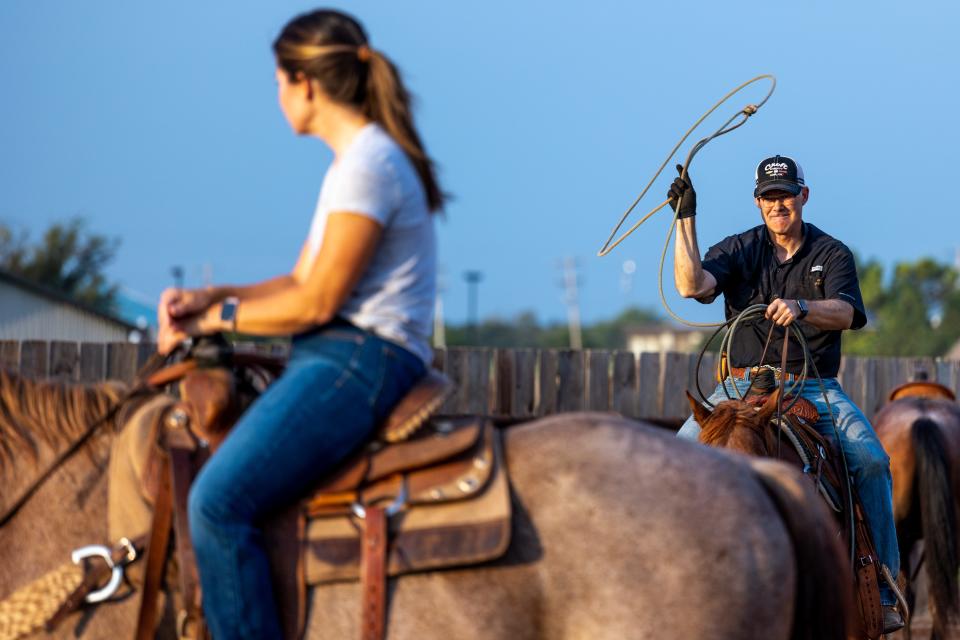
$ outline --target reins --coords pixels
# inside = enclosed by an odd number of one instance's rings
[[[780,397],[778,401],[778,420],[799,400],[799,394],[794,393],[797,387],[801,387],[811,378],[807,375],[808,367],[812,369],[828,412],[842,463],[845,482],[848,484],[847,499],[847,508],[850,520],[850,562],[853,567],[855,560],[855,519],[853,499],[850,487],[850,474],[846,456],[842,448],[839,430],[825,387],[802,331],[795,322],[785,327],[784,345],[781,356]],[[704,354],[716,336],[725,328],[730,328],[722,339],[718,356],[721,362],[730,360],[727,356],[735,332],[741,323],[752,321],[765,317],[766,305],[756,304],[748,307],[733,318],[721,324],[705,343],[699,354],[694,377],[698,394],[707,405],[714,407],[704,395],[699,383],[699,374]],[[803,357],[803,366],[801,374],[795,377],[793,385],[787,390],[785,383],[787,343],[791,333],[800,346]],[[775,324],[769,331],[760,362],[765,358]],[[795,395],[792,401],[786,408],[781,408],[785,392]],[[744,396],[734,382],[733,388],[738,400],[743,401]],[[721,381],[721,385],[729,400],[735,399],[727,392],[725,381]],[[753,376],[747,391],[752,388]]]
[[[679,177],[685,178],[692,160],[701,149],[711,141],[740,127],[766,103],[776,89],[776,78],[770,74],[763,74],[741,84],[728,93],[703,114],[687,131],[676,144],[641,192],[623,214],[598,252],[598,257],[606,256],[617,246],[651,217],[669,203],[669,198],[651,210],[632,226],[618,237],[616,235],[626,220],[646,194],[685,141],[699,126],[708,117],[729,99],[753,83],[763,80],[769,80],[771,84],[767,93],[758,104],[749,104],[737,112],[712,134],[698,141],[689,152]],[[663,287],[663,272],[667,251],[676,226],[683,198],[676,203],[676,210],[665,241],[659,264],[658,286],[661,303],[671,317],[685,325],[697,327],[715,327],[722,326],[726,323],[702,323],[685,320],[676,314],[667,303]],[[739,122],[733,123],[739,118]]]

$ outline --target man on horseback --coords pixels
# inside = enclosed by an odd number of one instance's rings
[[[744,394],[752,378],[765,368],[792,385],[802,373],[804,356],[800,348],[792,349],[784,371],[760,362],[771,322],[784,328],[798,321],[826,393],[815,380],[802,380],[799,394],[814,403],[822,416],[814,427],[825,436],[833,437],[835,427],[823,395],[833,409],[837,432],[857,491],[860,496],[880,560],[895,578],[899,571],[899,554],[892,510],[892,484],[888,457],[866,417],[847,397],[836,378],[840,366],[842,330],[863,328],[867,321],[851,250],[801,217],[810,193],[800,166],[792,158],[778,155],[761,161],[756,168],[754,198],[764,224],[728,237],[710,248],[701,261],[695,230],[696,196],[689,175],[676,178],[668,193],[674,211],[679,206],[675,252],[675,282],[680,295],[708,304],[723,294],[727,320],[754,304],[768,304],[764,320],[736,332],[723,369],[725,377],[708,400],[715,404],[735,396],[734,385]],[[895,592],[884,582],[881,587],[885,634],[903,627],[904,621],[897,610]],[[692,415],[680,429],[679,437],[696,440],[701,429]],[[781,344],[774,340],[767,348],[765,361],[781,362]]]

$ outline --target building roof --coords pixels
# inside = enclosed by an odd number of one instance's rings
[[[120,326],[129,331],[138,330],[137,326],[112,314],[106,313],[87,304],[78,301],[65,294],[54,289],[23,278],[4,269],[0,269],[0,283],[6,283],[57,303],[71,306],[79,310]]]

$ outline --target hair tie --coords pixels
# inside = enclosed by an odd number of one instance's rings
[[[369,46],[365,45],[360,45],[357,49],[357,58],[362,62],[367,62],[371,59],[372,55],[372,51]]]

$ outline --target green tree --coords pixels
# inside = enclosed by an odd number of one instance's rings
[[[512,348],[567,348],[570,343],[568,324],[558,322],[540,325],[534,312],[526,311],[509,320],[494,318],[483,321],[476,328],[465,325],[447,325],[446,338],[448,346],[478,346]],[[660,322],[660,316],[651,310],[633,307],[621,312],[616,318],[582,327],[584,348],[622,349],[626,347],[626,331],[630,328]]]
[[[942,356],[960,337],[960,275],[955,268],[930,258],[922,258],[914,262],[896,263],[888,283],[884,283],[883,267],[875,260],[858,263],[858,273],[869,323],[866,329],[844,335],[844,349],[846,353],[861,355],[900,356]]]
[[[102,270],[114,257],[120,241],[88,232],[85,221],[80,218],[75,218],[63,223],[55,223],[47,229],[37,244],[30,244],[29,234],[23,231],[19,233],[0,223],[0,267],[23,278],[55,290],[102,311],[111,312],[115,308],[118,285],[109,283]]]

